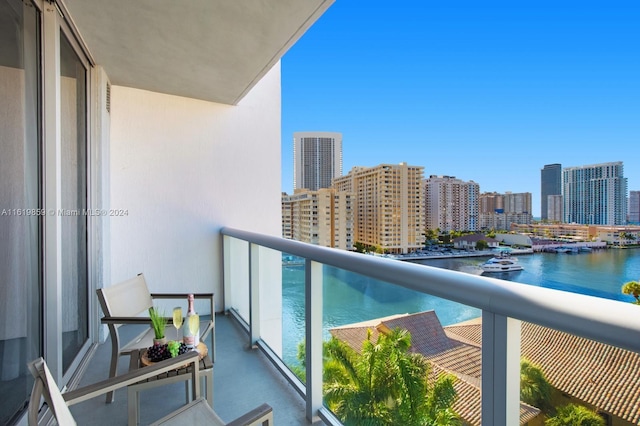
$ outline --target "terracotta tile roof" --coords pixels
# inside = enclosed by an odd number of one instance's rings
[[[445,372],[452,374],[458,378],[454,386],[458,396],[453,408],[469,425],[481,425],[481,399],[480,395],[481,359],[481,349],[478,344],[456,335],[452,338],[447,335],[434,311],[428,311],[415,314],[398,315],[330,329],[332,335],[348,344],[356,351],[361,351],[362,343],[367,337],[368,330],[371,330],[371,339],[375,342],[380,331],[401,328],[408,330],[411,334],[412,340],[411,352],[420,353],[432,363],[432,379]],[[540,412],[537,408],[521,403],[520,412],[521,425],[538,416]]]
[[[523,321],[522,328],[521,355],[541,367],[550,383],[559,390],[611,414],[634,424],[640,424],[640,354]],[[453,338],[457,335],[481,345],[481,320],[474,323],[459,324],[445,327],[448,336]]]
[[[468,425],[479,426],[482,424],[481,417],[481,398],[480,379],[476,380],[477,383],[472,383],[461,377],[456,375],[459,379],[455,381],[454,387],[458,396],[453,406],[454,411],[460,415]],[[539,409],[524,403],[520,403],[520,424],[525,424],[530,421],[539,416],[540,412]],[[441,374],[446,371],[439,368],[437,364],[432,363],[433,374]]]

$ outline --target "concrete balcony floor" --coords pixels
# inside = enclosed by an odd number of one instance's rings
[[[230,421],[265,402],[273,407],[274,423],[279,426],[311,424],[305,419],[305,402],[294,389],[273,366],[259,349],[247,349],[248,338],[244,330],[230,316],[216,315],[216,361],[214,365],[214,409],[223,420]],[[115,402],[107,404],[103,396],[72,406],[71,410],[79,425],[127,425],[127,389],[116,390]],[[140,424],[148,424],[162,417],[185,403],[185,390],[184,381],[143,391],[140,395]],[[107,378],[110,358],[110,341],[108,340],[98,347],[79,386],[88,385]],[[126,326],[131,328],[120,332],[122,337],[132,336],[139,332],[139,326]],[[120,372],[126,372],[129,361],[128,357],[121,357],[119,368]],[[313,425],[323,425],[319,420]],[[206,343],[210,346],[210,339]]]

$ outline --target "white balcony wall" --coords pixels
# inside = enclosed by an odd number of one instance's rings
[[[143,271],[152,292],[216,292],[216,310],[222,310],[222,244],[219,230],[223,225],[279,236],[281,232],[280,174],[281,112],[280,64],[278,62],[238,105],[233,106],[168,95],[120,86],[112,86],[110,149],[110,208],[126,210],[126,216],[110,216],[110,264],[111,283],[117,283]],[[272,306],[281,307],[281,270],[271,267],[272,279],[263,281],[271,287],[262,294]]]

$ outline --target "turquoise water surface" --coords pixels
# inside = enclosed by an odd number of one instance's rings
[[[324,300],[323,327],[327,338],[329,328],[395,314],[412,313],[428,310],[435,310],[442,324],[448,325],[480,316],[478,309],[462,305],[443,299],[394,286],[387,283],[331,267],[325,267],[323,296]],[[589,253],[569,254],[541,253],[517,256],[525,270],[521,271],[490,275],[494,277],[523,284],[557,289],[611,299],[627,301],[633,298],[620,294],[620,288],[625,282],[640,279],[640,249],[606,249]],[[304,266],[285,266],[283,268],[283,356],[286,363],[295,363],[297,344],[304,340]],[[432,259],[412,262],[441,268],[476,274],[482,273],[478,266],[485,258],[472,258]]]

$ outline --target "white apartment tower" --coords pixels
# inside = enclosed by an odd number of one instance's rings
[[[373,167],[354,167],[347,175],[334,179],[334,186],[337,194],[350,192],[353,196],[355,241],[371,248],[375,247],[385,253],[399,254],[411,252],[422,247],[424,239],[423,195],[421,185],[423,174],[423,166],[411,166],[404,162],[399,164],[383,164]]]
[[[564,223],[572,223],[592,225],[625,225],[627,218],[627,180],[624,176],[623,162],[610,162],[599,164],[564,168],[562,174],[562,186],[564,218]]]
[[[333,179],[342,175],[342,134],[333,132],[296,132],[294,135],[294,189],[309,189],[314,191],[323,188],[330,188]]]
[[[440,176],[432,175],[424,181],[425,217],[425,228],[434,231],[438,229],[442,232],[457,231],[474,231],[479,229],[479,184],[472,181],[466,182],[451,176]]]

